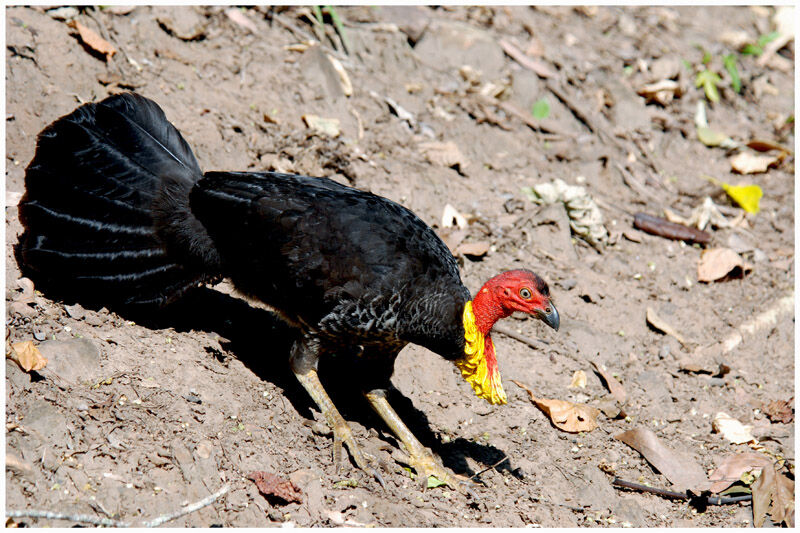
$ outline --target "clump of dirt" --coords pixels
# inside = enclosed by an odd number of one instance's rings
[[[746,526],[755,520],[750,503],[702,507],[640,490],[614,488],[613,477],[669,490],[673,481],[614,435],[645,427],[685,461],[708,473],[726,455],[754,451],[772,458],[780,477],[794,459],[793,387],[794,156],[789,149],[763,173],[734,175],[727,150],[702,144],[695,125],[698,103],[705,103],[708,128],[731,138],[742,152],[755,139],[793,147],[794,42],[775,48],[776,9],[763,7],[645,8],[361,7],[336,9],[343,26],[303,8],[110,7],[102,8],[7,7],[6,179],[7,337],[10,343],[33,340],[49,362],[43,371],[27,373],[6,360],[6,509],[36,509],[140,524],[231,487],[211,504],[170,521],[173,526],[349,525],[408,526]],[[12,249],[22,231],[16,208],[39,130],[77,106],[132,88],[159,103],[193,148],[204,170],[276,170],[327,176],[403,203],[442,233],[442,210],[449,203],[469,222],[460,239],[490,244],[480,253],[460,256],[463,280],[473,291],[501,269],[532,268],[548,281],[562,317],[558,333],[532,320],[507,319],[508,334],[537,339],[533,346],[497,332],[494,337],[510,403],[496,408],[475,397],[452,364],[418,346],[408,346],[397,360],[391,402],[414,432],[453,470],[480,483],[475,501],[445,487],[423,490],[398,459],[398,443],[358,396],[320,371],[358,440],[384,464],[385,492],[371,477],[351,467],[337,473],[324,422],[287,367],[288,351],[295,334],[268,311],[237,298],[226,283],[201,290],[169,309],[140,318],[53,300],[22,285]],[[725,221],[708,227],[712,247],[731,248],[753,268],[743,276],[702,284],[696,278],[702,247],[642,233],[633,227],[634,213],[690,215],[709,196]],[[574,234],[563,204],[536,205],[521,189],[557,179],[585,188],[600,208],[610,242],[595,249]],[[600,408],[599,429],[578,433],[561,432],[512,379],[531,387],[532,395]],[[758,213],[746,213],[704,174],[727,183],[757,184],[764,192]],[[297,489],[297,499],[266,499],[247,475],[253,472],[274,474]],[[711,427],[720,412],[752,427],[753,440],[736,445]],[[308,129],[304,114],[338,120],[336,138]],[[116,50],[100,52],[67,22],[78,22]],[[442,159],[425,156],[432,141],[458,148]],[[612,377],[625,389],[625,401],[610,400],[606,385]],[[14,523],[63,526],[76,522],[28,517]],[[717,89],[718,102],[694,82],[700,74]],[[774,402],[784,402],[780,416],[764,416]],[[647,309],[660,319],[654,328]]]

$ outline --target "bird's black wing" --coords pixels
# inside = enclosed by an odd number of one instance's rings
[[[325,179],[272,173],[231,173],[211,172],[197,184],[191,196],[191,209],[212,236],[223,262],[223,269],[239,288],[285,313],[315,327],[324,327],[335,333],[367,331],[374,335],[387,331],[426,346],[419,334],[449,336],[441,331],[454,321],[460,326],[460,313],[469,294],[461,283],[456,260],[432,229],[409,210],[390,200]]]

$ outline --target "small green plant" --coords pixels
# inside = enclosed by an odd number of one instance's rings
[[[531,112],[534,117],[539,120],[545,119],[549,116],[550,112],[550,107],[546,97],[538,100],[534,103],[532,107]]]
[[[749,43],[743,47],[741,54],[746,55],[751,55],[760,56],[763,52],[766,45],[779,37],[780,33],[776,31],[759,36],[756,44]]]
[[[720,101],[720,94],[717,85],[722,81],[718,74],[710,70],[706,69],[697,74],[695,82],[697,88],[703,87],[706,96],[709,101],[716,103]]]
[[[736,56],[733,54],[728,54],[723,57],[723,64],[726,70],[731,78],[731,85],[734,90],[737,94],[741,92],[741,79],[738,70],[736,62]]]

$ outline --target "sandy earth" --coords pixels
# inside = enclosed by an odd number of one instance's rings
[[[647,426],[668,446],[709,471],[726,455],[750,450],[712,432],[711,421],[721,411],[751,426],[766,451],[794,462],[794,424],[773,423],[763,414],[765,404],[794,397],[794,315],[787,312],[725,354],[716,343],[794,290],[794,156],[767,172],[744,177],[732,174],[727,152],[698,142],[693,119],[702,94],[688,69],[700,66],[706,49],[723,78],[721,103],[707,106],[709,124],[742,143],[758,137],[793,146],[793,43],[764,67],[752,55],[738,59],[743,93],[733,92],[720,58],[733,50],[720,37],[726,31],[744,31],[752,40],[772,30],[769,8],[556,8],[340,9],[349,46],[346,54],[328,18],[324,46],[307,46],[315,30],[300,10],[242,9],[245,27],[218,8],[85,9],[75,19],[111,42],[118,52],[108,62],[75,37],[75,30],[42,9],[6,9],[6,271],[7,335],[11,342],[34,340],[51,361],[40,373],[28,374],[6,361],[6,504],[8,509],[42,509],[138,523],[176,510],[230,484],[230,491],[210,506],[169,523],[174,526],[349,525],[406,526],[749,526],[753,519],[751,503],[697,509],[682,501],[612,487],[612,477],[669,489],[671,481],[613,435]],[[475,216],[463,241],[490,243],[487,255],[461,257],[463,282],[473,291],[501,269],[531,267],[548,280],[563,321],[558,333],[533,320],[507,319],[506,326],[546,343],[537,348],[494,334],[509,405],[494,407],[475,397],[454,366],[422,348],[409,345],[397,360],[392,401],[419,438],[456,472],[479,480],[477,502],[445,487],[423,491],[396,459],[398,443],[354,392],[357,376],[340,376],[323,365],[322,378],[362,444],[383,460],[387,491],[356,468],[334,471],[331,444],[316,409],[287,369],[291,333],[267,312],[231,296],[228,285],[205,289],[176,308],[138,318],[65,304],[40,293],[23,302],[13,248],[21,231],[16,204],[40,129],[77,106],[131,88],[157,101],[193,147],[203,170],[280,170],[328,177],[400,201],[441,232],[444,205]],[[664,207],[686,216],[709,195],[733,221],[742,211],[702,174],[730,182],[756,183],[764,190],[760,213],[748,216],[736,227],[711,230],[713,246],[738,248],[753,268],[744,278],[699,284],[696,271],[702,248],[635,231],[632,214],[639,211],[662,216]],[[557,179],[584,186],[599,204],[613,243],[598,250],[569,234],[564,208],[539,208],[520,189]],[[604,365],[626,388],[625,419],[602,416],[595,431],[573,434],[557,430],[512,379],[528,385],[537,396],[598,405],[609,395],[588,361]],[[251,471],[274,472],[292,480],[303,491],[302,504],[264,498],[246,476]],[[647,102],[635,92],[676,61],[683,95],[664,106]],[[339,119],[341,134],[335,139],[311,133],[302,115]],[[514,45],[555,77],[542,78],[502,52],[501,39]],[[681,334],[684,344],[646,325],[648,306]],[[453,142],[460,152],[443,161],[425,153],[431,141]],[[731,368],[724,376],[680,370],[686,358],[706,369]],[[353,87],[349,97],[326,54],[339,59]],[[550,116],[537,122],[530,107],[546,97]],[[65,526],[72,522],[24,517],[24,524]],[[578,369],[588,375],[585,388],[568,387]]]

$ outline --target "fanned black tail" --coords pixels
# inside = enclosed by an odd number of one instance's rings
[[[217,252],[204,227],[190,212],[189,193],[202,174],[193,153],[178,131],[170,124],[157,104],[136,94],[128,93],[110,97],[99,103],[84,105],[50,125],[39,135],[36,153],[26,172],[26,192],[20,204],[20,218],[25,228],[17,249],[17,259],[23,273],[38,285],[62,298],[105,305],[164,304],[174,300],[190,288],[217,275],[219,264]]]

